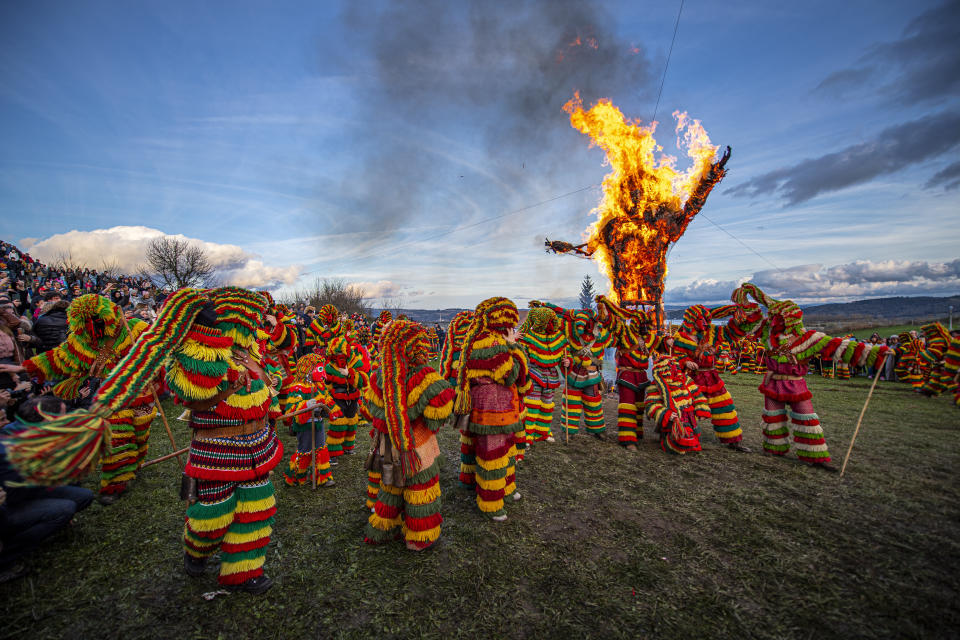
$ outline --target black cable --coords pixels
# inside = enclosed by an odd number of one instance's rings
[[[670,47],[667,60],[665,66],[657,99],[656,104],[651,122],[655,121],[666,77],[669,64],[672,54],[684,3],[684,0],[681,1]]]

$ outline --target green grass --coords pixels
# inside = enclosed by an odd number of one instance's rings
[[[509,521],[499,525],[480,516],[471,495],[456,487],[457,435],[449,428],[442,430],[443,545],[423,556],[406,551],[401,543],[373,548],[362,543],[365,520],[363,460],[366,446],[334,468],[336,488],[314,491],[277,484],[278,520],[265,565],[276,586],[263,597],[236,594],[205,602],[200,594],[216,589],[215,567],[199,580],[184,576],[180,543],[184,508],[177,498],[179,471],[173,461],[144,469],[128,496],[109,508],[96,504],[77,517],[77,524],[35,554],[30,576],[0,587],[4,636],[38,638],[259,638],[370,637],[397,638],[497,637],[922,638],[956,636],[960,627],[960,489],[957,482],[959,413],[948,398],[923,399],[901,384],[881,382],[874,395],[844,479],[789,460],[732,452],[705,434],[703,453],[682,458],[664,455],[648,437],[637,454],[583,435],[553,444],[536,444],[517,472],[522,501],[508,505]],[[834,460],[840,464],[870,382],[862,378],[845,382],[810,378]],[[755,374],[731,377],[729,387],[741,412],[748,445],[758,452],[761,398]],[[172,450],[158,420],[154,425],[151,456]],[[611,439],[615,428],[615,399],[605,401]],[[183,423],[174,422],[178,444],[189,440]]]

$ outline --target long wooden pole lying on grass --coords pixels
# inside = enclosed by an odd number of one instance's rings
[[[158,397],[155,387],[151,387],[151,391],[155,404],[160,414],[172,447],[176,452],[177,447],[164,410]],[[129,325],[126,317],[121,308],[120,314],[123,324],[128,334],[132,337]],[[183,469],[183,463],[179,456],[179,453],[176,453],[176,458],[180,469]],[[145,464],[140,466],[147,466]]]
[[[145,462],[141,465],[141,469],[154,464],[176,457],[179,462],[179,456],[184,454],[189,451],[190,447],[187,447],[180,450]]]
[[[868,394],[860,414],[853,434],[840,471],[840,477],[843,477],[849,459],[859,430],[868,405],[877,383],[881,372],[884,368],[878,367]]]

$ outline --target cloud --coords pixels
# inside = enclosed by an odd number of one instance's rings
[[[828,267],[818,264],[796,265],[783,270],[770,269],[756,272],[748,279],[774,298],[787,298],[802,302],[824,302],[876,297],[920,295],[955,294],[960,292],[960,259],[947,262],[910,261],[860,261]],[[721,281],[703,278],[686,286],[671,289],[666,292],[665,301],[669,303],[715,303],[728,301],[731,291],[744,281]]]
[[[960,0],[951,0],[921,14],[907,25],[898,40],[876,43],[867,48],[856,65],[833,72],[817,86],[815,91],[839,96],[869,86],[903,106],[935,101],[958,95],[960,83]]]
[[[931,177],[925,186],[931,188],[942,185],[945,190],[952,190],[960,187],[960,160],[949,165]]]
[[[805,202],[820,194],[837,191],[850,186],[867,182],[879,176],[897,172],[910,165],[941,156],[960,145],[960,112],[948,111],[893,126],[883,130],[873,140],[849,146],[839,151],[810,159],[760,175],[728,189],[725,193],[742,197],[769,195],[782,197],[788,205]]]
[[[298,277],[303,268],[298,265],[279,267],[266,265],[257,255],[249,252],[236,245],[214,243],[188,237],[181,234],[170,235],[153,228],[142,226],[117,226],[109,228],[86,231],[72,230],[39,240],[32,239],[28,249],[31,255],[47,263],[55,262],[61,255],[69,254],[72,260],[97,270],[115,262],[123,273],[136,273],[144,262],[145,249],[150,240],[167,235],[199,245],[204,249],[216,270],[217,280],[224,284],[250,288],[273,288],[283,285],[291,285]]]

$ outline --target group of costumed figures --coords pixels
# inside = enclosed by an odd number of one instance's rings
[[[735,345],[756,344],[763,354],[763,450],[776,456],[785,456],[793,445],[800,460],[829,469],[830,456],[805,378],[811,358],[879,368],[890,349],[806,330],[797,304],[773,299],[749,283],[734,291],[731,304],[716,308],[690,306],[677,333],[662,335],[644,310],[625,309],[601,295],[594,310],[573,310],[534,301],[522,327],[516,304],[503,297],[491,298],[451,319],[435,371],[428,363],[438,355],[436,338],[422,325],[385,312],[369,327],[362,316],[344,317],[333,305],[322,306],[306,334],[307,355],[294,359],[299,346],[292,314],[268,294],[230,287],[207,290],[183,289],[169,297],[153,325],[125,319],[118,306],[96,294],[78,297],[69,308],[70,335],[64,344],[23,364],[35,380],[57,382],[53,393],[67,400],[87,397],[88,407],[28,427],[7,441],[9,457],[26,481],[45,486],[78,480],[99,466],[104,503],[122,493],[144,460],[151,423],[158,410],[157,389],[165,386],[187,413],[192,435],[181,494],[188,503],[183,538],[185,572],[200,577],[211,554],[220,552],[219,583],[227,588],[262,593],[272,585],[262,570],[277,508],[270,474],[284,457],[279,434],[285,429],[297,444],[282,472],[286,484],[333,486],[332,468],[341,456],[354,454],[359,424],[370,425],[365,508],[371,509],[364,537],[370,545],[400,539],[415,552],[433,547],[441,533],[438,430],[451,421],[460,432],[459,484],[474,492],[478,511],[495,521],[507,520],[506,502],[518,500],[517,465],[533,442],[550,441],[559,392],[565,437],[584,429],[602,440],[605,429],[602,401],[602,361],[605,348],[616,348],[619,443],[633,452],[644,435],[643,416],[652,421],[663,451],[681,454],[700,450],[699,420],[709,418],[719,442],[745,452],[735,405],[719,374],[724,351]],[[942,332],[931,336],[904,365],[943,391],[955,384],[960,364],[960,340]]]

